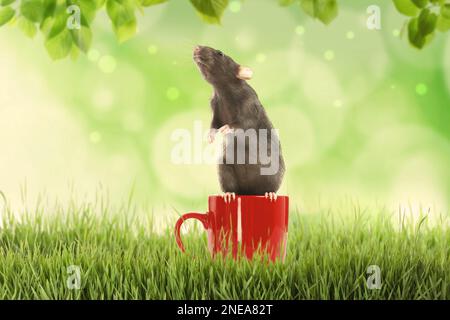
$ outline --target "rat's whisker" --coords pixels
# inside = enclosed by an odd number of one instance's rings
[[[182,50],[187,49],[191,50],[198,44],[194,42],[190,39],[183,39],[178,42],[178,47],[182,49]]]

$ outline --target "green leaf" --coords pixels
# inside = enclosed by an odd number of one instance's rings
[[[137,23],[135,18],[123,24],[118,26],[114,25],[114,30],[119,42],[123,42],[126,41],[131,38],[136,34],[137,30]]]
[[[443,4],[441,7],[441,13],[442,17],[446,19],[450,19],[450,3],[446,4]]]
[[[450,30],[450,19],[448,19],[444,18],[441,14],[441,16],[439,16],[437,23],[437,29],[442,32],[446,32]]]
[[[304,12],[308,14],[310,17],[315,18],[316,18],[315,11],[315,3],[314,5],[315,0],[301,0],[300,4]]]
[[[5,6],[9,5],[14,2],[16,1],[14,0],[0,0],[0,2],[1,6]]]
[[[416,7],[421,8],[419,9],[425,8],[428,3],[428,0],[411,0],[416,6]]]
[[[220,24],[221,18],[224,12],[228,5],[228,0],[190,0],[191,3],[196,9],[200,15],[206,22]]]
[[[417,6],[410,0],[393,0],[395,6],[399,12],[407,16],[416,17],[419,11],[419,10]]]
[[[15,11],[10,7],[5,7],[0,9],[0,26],[1,26],[7,23],[14,17],[15,13]]]
[[[408,38],[410,43],[415,47],[419,49],[423,48],[425,44],[425,37],[420,33],[419,28],[418,18],[413,18],[409,21],[408,26]]]
[[[300,2],[301,6],[306,13],[312,17],[318,19],[324,23],[324,24],[328,24],[336,18],[338,14],[338,6],[336,0],[301,0]]]
[[[123,42],[129,39],[135,34],[137,29],[137,25],[134,11],[135,9],[135,2],[131,0],[125,0],[121,1],[117,0],[107,0],[106,5],[108,15],[112,22],[114,31],[119,42]]]
[[[43,17],[44,11],[44,2],[41,0],[23,0],[21,1],[20,10],[21,14],[29,20],[33,22],[37,22],[40,23],[44,16]]]
[[[318,19],[322,21],[323,23],[328,24],[336,18],[338,14],[338,8],[337,1],[335,0],[316,0],[316,6],[315,8]]]
[[[105,4],[105,0],[93,0],[93,2],[94,2],[97,9],[100,9]]]
[[[18,27],[21,29],[24,34],[31,38],[32,38],[36,35],[37,31],[36,25],[31,21],[22,16],[18,19]]]
[[[426,36],[434,32],[437,24],[438,16],[430,11],[429,9],[423,9],[420,14],[418,20],[418,24],[419,32],[424,36]]]
[[[54,16],[49,18],[51,19],[46,26],[48,31],[44,33],[48,39],[52,38],[58,35],[64,31],[64,30],[68,30],[67,25],[67,19],[68,17],[66,11],[65,12],[66,7],[61,5],[55,9],[55,11]]]
[[[71,59],[74,60],[76,60],[79,56],[80,51],[78,47],[76,45],[72,45],[71,49],[69,54]]]
[[[61,59],[67,57],[71,51],[72,43],[72,37],[70,32],[68,29],[64,29],[64,30],[55,36],[49,39],[45,42],[45,46],[51,58],[55,60]]]
[[[42,23],[48,18],[54,16],[56,8],[56,0],[44,0],[43,13],[43,18],[41,22]]]
[[[90,29],[86,26],[82,25],[80,29],[78,30],[72,30],[71,29],[72,39],[74,43],[81,51],[86,52],[87,52],[91,45],[92,41],[92,33]]]
[[[53,24],[55,19],[52,17],[47,17],[49,18],[45,18],[40,25],[40,29],[42,33],[43,33],[45,37],[47,37],[51,30],[53,26]]]
[[[140,0],[140,4],[144,7],[146,7],[159,4],[167,2],[169,0]]]
[[[295,0],[278,0],[279,5],[282,6],[288,6],[293,4]]]

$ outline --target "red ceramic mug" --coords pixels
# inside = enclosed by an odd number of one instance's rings
[[[289,199],[287,196],[278,196],[276,200],[271,200],[263,196],[238,196],[230,202],[226,202],[222,196],[209,196],[209,208],[207,214],[193,213],[188,213],[179,218],[175,227],[176,242],[181,250],[185,251],[180,234],[181,225],[188,219],[197,219],[201,221],[208,234],[208,247],[213,258],[219,253],[226,255],[231,253],[235,260],[241,251],[250,260],[257,251],[269,257],[273,261],[280,259],[284,261],[286,254],[288,227]]]

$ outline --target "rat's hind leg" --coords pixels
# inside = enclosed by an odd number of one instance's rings
[[[236,200],[236,195],[233,191],[232,193],[228,192],[223,194],[222,193],[222,197],[226,203],[232,203],[230,202]]]
[[[266,192],[265,194],[265,198],[270,200],[272,203],[272,201],[276,201],[277,199],[277,194],[274,192]]]

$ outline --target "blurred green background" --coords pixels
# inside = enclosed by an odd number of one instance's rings
[[[17,28],[5,27],[0,30],[0,187],[14,206],[34,199],[43,192],[51,199],[94,199],[99,190],[108,192],[112,204],[125,201],[134,185],[136,201],[148,204],[156,215],[167,217],[189,210],[206,210],[206,196],[220,192],[215,165],[176,165],[171,162],[172,132],[179,127],[193,131],[194,122],[200,120],[207,129],[211,115],[209,103],[212,88],[204,82],[192,60],[192,49],[197,43],[220,48],[240,63],[252,67],[255,75],[251,81],[275,126],[280,132],[287,170],[281,193],[290,195],[293,209],[305,211],[324,202],[335,203],[346,198],[364,205],[376,203],[393,208],[424,209],[447,214],[450,202],[450,38],[443,33],[422,51],[414,49],[399,35],[405,19],[394,8],[390,1],[341,1],[339,17],[328,27],[309,18],[296,6],[282,8],[273,0],[251,0],[243,2],[232,1],[223,18],[221,26],[204,24],[187,1],[174,1],[147,9],[139,19],[139,33],[127,43],[118,44],[104,13],[97,17],[93,27],[94,41],[89,54],[74,60],[51,62],[39,37],[31,40],[23,36]],[[382,8],[382,30],[368,31],[366,8],[374,3]],[[22,199],[26,185],[27,200]]]

